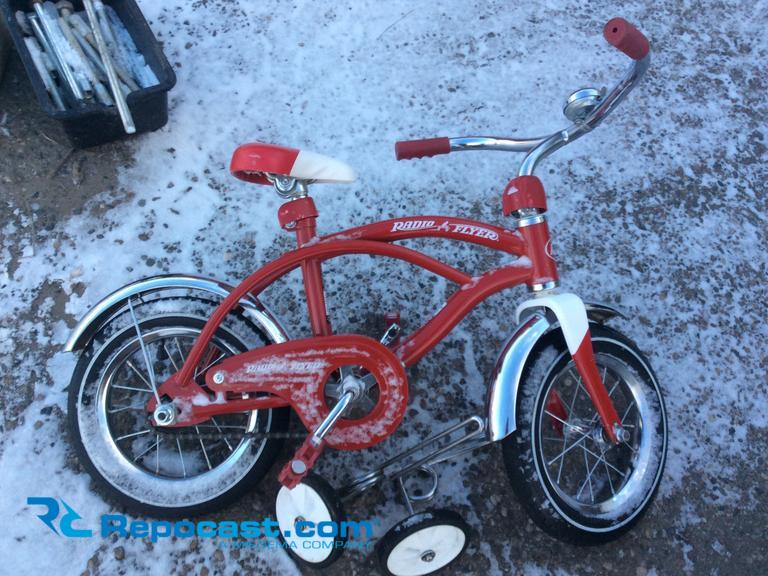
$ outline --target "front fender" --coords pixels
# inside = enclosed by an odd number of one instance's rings
[[[586,312],[586,322],[604,323],[611,318],[618,316],[622,318],[627,318],[621,311],[608,305],[596,303],[583,303],[576,296],[578,303],[570,297],[553,301],[559,302],[559,306],[542,298],[532,299],[522,304],[518,309],[518,317],[524,310],[532,310],[531,314],[523,318],[501,351],[491,376],[487,400],[488,428],[488,439],[493,442],[501,440],[516,430],[516,411],[523,370],[530,354],[543,336],[561,326],[562,319],[580,322],[579,306]],[[544,309],[552,310],[555,314],[554,318],[549,318]],[[572,325],[563,332],[575,331]],[[557,296],[572,296],[567,294],[561,294]],[[575,330],[582,329],[578,325]]]
[[[122,312],[131,298],[164,291],[181,290],[197,291],[224,298],[234,289],[231,285],[212,279],[189,275],[161,275],[143,279],[120,288],[103,299],[87,312],[74,329],[64,347],[65,352],[73,352],[85,348],[97,332],[114,317]],[[289,337],[279,322],[258,299],[251,297],[240,300],[244,315],[262,329],[273,343],[285,342]]]

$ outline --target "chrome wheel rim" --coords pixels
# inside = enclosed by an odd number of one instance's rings
[[[623,361],[606,353],[595,353],[596,363],[621,420],[630,437],[616,446],[605,437],[596,412],[586,392],[572,360],[556,374],[545,379],[549,383],[543,393],[535,438],[543,471],[555,495],[569,507],[584,516],[609,520],[623,520],[634,513],[649,496],[658,479],[659,462],[663,453],[663,441],[656,429],[663,414],[658,399],[635,371]],[[557,412],[557,401],[549,402],[556,394],[567,416]]]

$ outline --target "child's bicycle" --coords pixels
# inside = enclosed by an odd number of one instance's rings
[[[287,436],[290,408],[306,428],[301,445],[280,471],[275,513],[282,537],[294,559],[315,567],[327,566],[342,553],[346,536],[342,529],[320,533],[318,546],[300,547],[301,528],[344,519],[341,503],[384,481],[394,481],[411,515],[381,537],[376,548],[384,572],[401,575],[432,573],[456,559],[467,545],[467,526],[456,513],[444,510],[414,511],[415,506],[431,499],[438,487],[438,464],[493,442],[499,442],[512,486],[536,524],[553,537],[576,543],[602,543],[618,537],[638,521],[655,495],[665,462],[668,430],[661,390],[647,359],[629,339],[605,323],[620,312],[606,305],[583,303],[579,296],[558,290],[559,279],[548,228],[544,188],[533,171],[543,158],[595,128],[637,84],[649,65],[647,38],[625,20],[616,17],[604,26],[605,39],[634,60],[625,76],[610,92],[589,88],[572,93],[563,110],[571,125],[546,137],[520,139],[479,137],[441,138],[397,143],[398,160],[466,150],[497,150],[527,153],[518,174],[504,189],[502,213],[513,219],[509,229],[451,216],[399,217],[318,238],[316,230],[317,209],[309,193],[309,184],[353,182],[355,173],[342,162],[304,151],[257,143],[237,148],[230,169],[240,180],[272,186],[285,203],[277,211],[281,227],[296,234],[298,246],[252,274],[236,287],[201,277],[178,275],[152,277],[124,287],[98,303],[77,326],[65,349],[81,353],[70,387],[69,422],[78,456],[104,493],[133,510],[156,516],[188,516],[218,509],[256,485],[272,466]],[[311,470],[324,449],[361,450],[384,441],[399,427],[408,403],[407,369],[434,348],[476,305],[495,292],[525,283],[533,296],[515,308],[518,325],[503,348],[489,382],[486,410],[437,433],[336,489]],[[458,285],[454,293],[431,319],[407,336],[401,335],[398,316],[388,314],[380,341],[357,334],[334,334],[326,309],[321,263],[351,253],[384,256],[411,263]],[[474,276],[395,242],[428,236],[472,243],[518,257],[511,264]],[[296,268],[301,268],[313,337],[290,339],[276,318],[257,299],[266,288]],[[352,288],[366,289],[350,277]]]

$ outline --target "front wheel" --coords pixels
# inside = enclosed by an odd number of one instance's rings
[[[631,341],[616,330],[600,325],[591,325],[590,329],[597,367],[629,437],[615,446],[604,434],[596,411],[588,396],[560,332],[549,334],[532,354],[525,368],[517,409],[517,431],[503,441],[503,455],[513,489],[534,521],[547,533],[560,540],[576,544],[600,544],[616,539],[638,522],[653,500],[664,468],[667,444],[667,422],[661,391],[647,359]]]

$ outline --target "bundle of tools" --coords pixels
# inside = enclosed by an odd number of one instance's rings
[[[95,103],[106,106],[117,106],[126,133],[131,134],[137,131],[125,97],[132,92],[158,84],[158,79],[148,65],[116,12],[98,0],[83,0],[84,12],[75,12],[73,4],[64,0],[56,3],[33,0],[31,4],[34,12],[26,13],[19,11],[15,14],[17,22],[25,35],[24,41],[37,71],[56,109],[61,111],[74,107]]]

